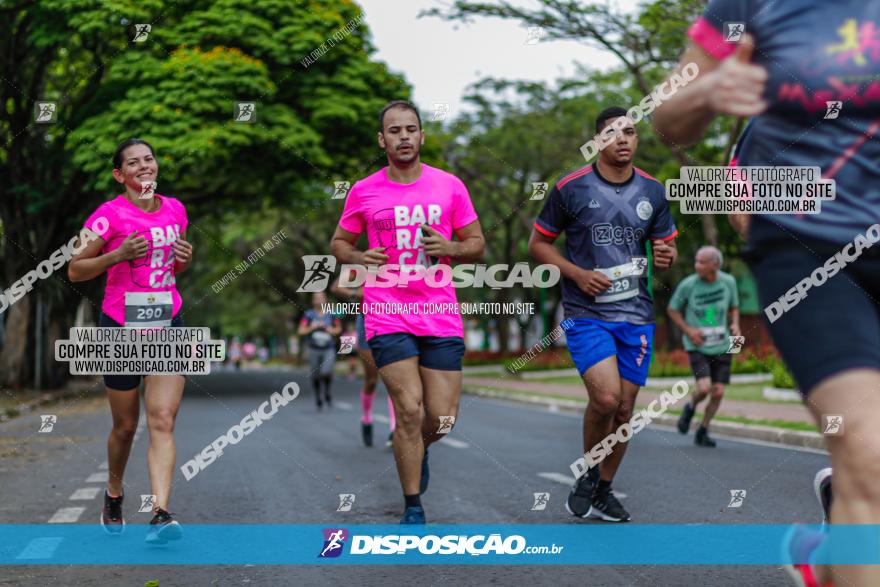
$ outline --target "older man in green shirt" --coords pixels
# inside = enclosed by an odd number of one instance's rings
[[[740,336],[737,286],[734,277],[720,270],[723,260],[721,252],[716,247],[706,246],[698,250],[695,261],[695,273],[682,280],[673,294],[667,309],[668,317],[684,332],[683,345],[689,356],[691,367],[696,379],[696,387],[692,400],[686,405],[678,422],[678,429],[683,435],[687,433],[697,405],[708,396],[709,401],[695,439],[697,446],[715,447],[716,442],[708,436],[708,427],[721,402],[725,386],[730,380],[731,356],[728,352],[730,345],[730,336]]]

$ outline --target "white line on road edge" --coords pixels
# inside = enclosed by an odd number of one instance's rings
[[[69,497],[69,500],[90,500],[95,499],[102,489],[101,487],[87,487],[78,489]]]
[[[85,482],[89,483],[94,482],[102,482],[106,483],[109,479],[109,472],[106,471],[102,472],[98,472],[94,473],[87,478]]]
[[[542,472],[537,474],[539,477],[571,487],[574,481],[573,476],[554,472]],[[613,490],[614,495],[620,499],[624,499],[628,495],[617,490]]]
[[[51,558],[58,546],[63,541],[63,537],[44,537],[31,540],[25,547],[20,554],[16,556],[16,559],[44,559]]]
[[[66,508],[61,508],[54,513],[52,517],[48,521],[48,523],[72,523],[76,522],[85,510],[87,508],[81,507],[68,507]]]
[[[510,408],[518,410],[550,414],[557,416],[582,420],[584,414],[565,411],[552,412],[546,408],[546,404],[535,402],[525,402],[505,397],[479,396],[475,394],[467,394],[472,396],[471,402],[483,401],[490,402]],[[828,455],[827,451],[806,447],[790,445],[772,442],[725,435],[721,432],[715,431],[712,438],[717,437],[728,441],[756,445],[765,447],[798,452],[804,452],[826,456]],[[677,430],[673,427],[660,424],[652,423],[649,429],[658,432],[674,432],[678,434]]]
[[[445,444],[454,448],[465,449],[469,448],[470,446],[469,444],[463,441],[458,440],[454,438],[444,437],[438,442]]]
[[[344,410],[351,410],[353,406],[352,405],[351,403],[343,401],[337,401],[336,400],[335,405]]]

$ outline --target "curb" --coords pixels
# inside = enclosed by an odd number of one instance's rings
[[[825,452],[825,442],[821,434],[814,432],[809,432],[732,422],[717,421],[712,423],[712,430],[720,435],[741,438],[821,451]],[[470,395],[515,401],[521,403],[540,405],[571,411],[581,411],[587,406],[587,401],[566,400],[506,392],[500,390],[482,387],[474,387],[464,386],[463,392]],[[658,424],[675,429],[678,417],[663,415],[652,420],[652,424]]]
[[[17,418],[31,414],[37,409],[43,406],[56,403],[76,397],[85,391],[90,387],[74,380],[68,381],[66,387],[50,391],[45,391],[41,393],[39,397],[18,404],[18,406],[4,410],[0,410],[0,423],[5,423]]]

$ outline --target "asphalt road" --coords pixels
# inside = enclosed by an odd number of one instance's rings
[[[358,382],[336,378],[333,409],[317,412],[304,372],[246,370],[190,379],[177,423],[178,465],[190,458],[290,381],[298,381],[303,393],[188,482],[177,471],[170,508],[184,524],[395,524],[401,515],[402,499],[390,449],[383,446],[388,429],[384,396],[375,402],[377,447],[365,448],[360,442]],[[454,432],[431,451],[431,486],[423,500],[429,523],[489,523],[594,524],[568,516],[563,505],[570,483],[569,463],[580,455],[580,415],[465,395]],[[634,437],[614,487],[637,524],[735,524],[818,523],[820,515],[810,484],[816,470],[828,464],[827,455],[721,438],[715,450],[696,448],[691,437],[652,427]],[[783,569],[766,566],[441,566],[138,566],[29,566],[2,567],[0,585],[142,586],[147,580],[159,580],[161,586],[290,585],[480,585],[484,584],[694,586],[789,585]],[[97,523],[106,473],[106,437],[110,424],[109,410],[99,392],[42,411],[59,416],[51,433],[38,433],[39,415],[27,415],[0,425],[0,520],[4,524]],[[147,434],[139,434],[127,470],[125,514],[129,523],[148,523],[148,513],[137,513],[139,494],[150,494],[146,466]],[[550,492],[549,504],[544,511],[532,511],[534,492]],[[351,512],[337,512],[340,492],[356,494]],[[728,508],[732,488],[747,491],[742,507]]]

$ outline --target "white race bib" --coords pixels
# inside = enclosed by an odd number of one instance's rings
[[[699,327],[704,341],[704,346],[716,345],[726,341],[727,339],[725,327],[721,326],[715,327]]]
[[[601,294],[595,297],[597,303],[607,303],[636,297],[639,292],[639,280],[647,265],[644,257],[633,258],[631,262],[608,268],[595,268],[594,270],[607,276],[612,282],[611,286]]]
[[[172,295],[170,291],[163,291],[159,292],[125,292],[125,327],[163,328],[171,326],[173,307]]]

